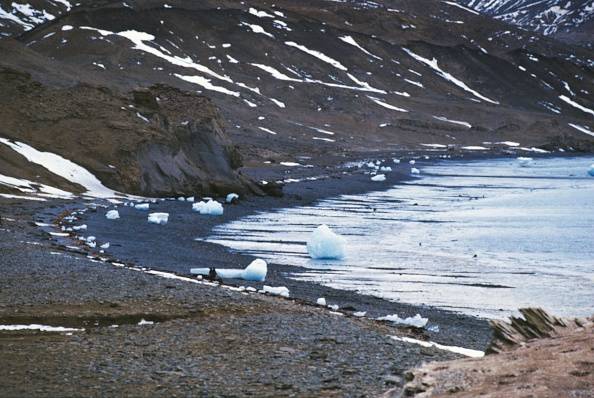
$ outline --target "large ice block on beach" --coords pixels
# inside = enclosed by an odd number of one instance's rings
[[[213,215],[217,216],[223,214],[223,206],[218,202],[213,200],[209,200],[208,202],[201,201],[193,204],[192,206],[192,210],[198,212],[203,215]]]
[[[150,213],[148,216],[148,222],[156,224],[163,225],[167,224],[169,215],[169,213],[166,213],[159,212],[155,213]]]
[[[345,255],[345,239],[331,230],[328,226],[324,224],[316,228],[312,233],[307,243],[307,249],[311,258],[316,259],[342,259]]]
[[[245,269],[215,269],[218,276],[224,279],[241,279],[249,281],[262,282],[265,280],[267,273],[267,263],[261,259],[256,259],[249,264]],[[193,268],[189,271],[193,274],[204,275],[209,275],[209,268]]]
[[[105,217],[108,219],[113,220],[118,219],[120,218],[118,210],[110,210],[106,213]]]
[[[423,318],[420,314],[416,314],[414,317],[400,318],[397,314],[393,314],[378,318],[377,319],[381,321],[389,321],[394,323],[399,324],[416,327],[418,328],[422,328],[426,326],[428,322],[428,318]]]

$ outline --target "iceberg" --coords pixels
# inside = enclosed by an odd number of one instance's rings
[[[261,259],[256,259],[249,264],[245,269],[215,269],[218,276],[224,279],[241,279],[249,281],[262,282],[265,280],[267,273],[267,263]],[[210,269],[208,268],[192,268],[189,273],[200,275],[209,275]]]
[[[158,212],[154,213],[150,213],[148,216],[148,222],[156,224],[163,225],[167,224],[169,215],[169,213],[165,213]]]
[[[106,218],[112,220],[118,219],[120,218],[119,213],[117,210],[109,210],[105,215]]]
[[[223,214],[223,206],[218,202],[213,200],[209,200],[208,202],[201,201],[192,205],[192,210],[198,212],[203,215],[213,215],[218,216]]]
[[[316,228],[311,235],[309,240],[307,242],[307,249],[311,258],[316,259],[342,259],[345,255],[345,239],[341,236],[333,232],[328,226],[324,224]]]
[[[401,318],[396,314],[389,315],[382,317],[378,318],[376,320],[394,322],[392,323],[410,326],[418,328],[424,328],[428,322],[428,318],[421,317],[421,315],[417,314],[413,317]]]

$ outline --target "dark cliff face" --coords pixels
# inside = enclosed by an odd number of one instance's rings
[[[172,195],[185,193],[206,194],[223,194],[231,191],[252,192],[257,189],[236,171],[241,162],[234,147],[224,132],[221,118],[211,101],[207,98],[169,87],[157,86],[138,91],[118,94],[104,87],[80,84],[67,88],[51,88],[34,81],[28,75],[10,69],[0,68],[0,117],[2,121],[1,136],[23,142],[41,150],[51,151],[88,169],[110,187],[122,192],[154,196]],[[3,168],[7,170],[9,161],[24,172],[31,167],[20,155],[6,150],[2,157]],[[54,186],[76,192],[81,192],[63,179],[53,178]]]

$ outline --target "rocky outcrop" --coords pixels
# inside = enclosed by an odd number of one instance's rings
[[[487,396],[492,397],[581,397],[591,396],[594,389],[594,319],[583,319],[565,320],[551,315],[540,309],[529,308],[520,310],[524,318],[512,317],[511,322],[493,321],[494,339],[487,352],[491,354],[479,359],[466,359],[428,364],[407,373],[407,384],[402,388],[394,389],[386,393],[383,397],[440,397],[444,396],[465,397]]]
[[[0,133],[3,137],[26,143],[38,149],[53,152],[88,169],[109,187],[122,192],[152,196],[188,194],[224,194],[230,192],[259,192],[258,188],[238,172],[242,159],[224,131],[224,125],[216,108],[208,98],[161,85],[131,92],[120,93],[105,87],[80,83],[69,88],[49,87],[33,80],[30,75],[8,68],[0,68],[0,119],[2,123]],[[29,163],[16,153],[4,150],[2,164],[14,163],[20,165],[12,170],[12,177],[31,178],[32,174],[39,175],[38,181],[71,191],[77,191],[66,181],[57,177],[48,182],[48,176],[31,172],[41,167]]]

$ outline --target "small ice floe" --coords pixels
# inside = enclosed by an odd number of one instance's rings
[[[105,215],[106,218],[110,220],[112,220],[119,219],[120,217],[118,210],[109,210]]]
[[[420,314],[416,314],[414,317],[400,318],[397,314],[388,315],[383,317],[377,318],[377,320],[384,321],[388,321],[397,324],[412,326],[418,328],[424,328],[428,322],[428,318],[423,318]]]
[[[229,193],[226,197],[226,203],[233,203],[233,202],[238,200],[239,199],[239,195],[235,193]]]
[[[105,243],[101,245],[100,246],[101,249],[105,249],[104,250],[109,248],[110,247],[110,243],[108,242]]]
[[[400,164],[401,160],[400,162],[400,159],[393,159],[393,163],[396,164]]]
[[[307,242],[307,249],[311,258],[316,259],[342,259],[345,255],[345,239],[331,230],[328,226],[324,224],[316,228],[311,235],[310,239]]]
[[[383,172],[391,172],[392,170],[393,169],[389,166],[381,166],[379,170]]]
[[[32,330],[44,332],[69,332],[82,331],[85,329],[63,327],[59,326],[53,326],[47,325],[35,324],[23,325],[16,324],[12,325],[0,325],[0,331],[9,331]]]
[[[218,276],[224,279],[240,279],[257,282],[262,282],[265,280],[267,273],[267,263],[261,259],[256,259],[249,264],[245,269],[215,269]],[[191,268],[190,273],[198,275],[209,275],[211,269],[207,268]]]
[[[157,213],[150,213],[148,216],[148,222],[156,224],[163,225],[167,224],[169,215],[169,213],[159,212],[155,212]]]
[[[382,182],[386,180],[386,178],[384,174],[379,174],[372,177],[371,178],[372,181],[378,182]]]
[[[408,164],[413,165],[417,162],[413,159],[408,162],[410,163]]]
[[[152,325],[155,323],[152,321],[148,321],[143,318],[138,322],[137,326],[138,324],[139,326],[148,325]]]
[[[533,158],[529,157],[518,157],[517,160],[520,167],[528,167],[532,165],[534,160]]]
[[[320,306],[326,307],[327,306],[326,299],[322,297],[323,298],[318,298],[316,302],[317,305]]]
[[[588,173],[590,176],[594,177],[594,164],[592,164],[589,169],[588,172]]]
[[[187,197],[185,200],[188,202],[193,202],[195,201],[195,197],[193,196],[191,197]]]
[[[87,225],[85,224],[77,226],[72,226],[72,230],[76,231],[80,231],[85,230],[87,229]]]
[[[412,167],[414,168],[411,168],[411,174],[420,174],[420,170],[416,168]]]
[[[283,286],[275,287],[268,286],[264,285],[262,290],[258,291],[261,293],[267,293],[271,295],[279,296],[287,298],[289,297],[289,290],[288,288]]]
[[[177,200],[180,201],[185,201],[186,200],[185,197],[178,197]]]
[[[137,204],[133,207],[138,210],[149,210],[150,206],[148,203],[139,203],[141,204]]]
[[[223,206],[219,202],[212,200],[208,200],[208,202],[201,201],[192,205],[192,210],[198,212],[203,215],[211,215],[218,216],[223,214]]]

